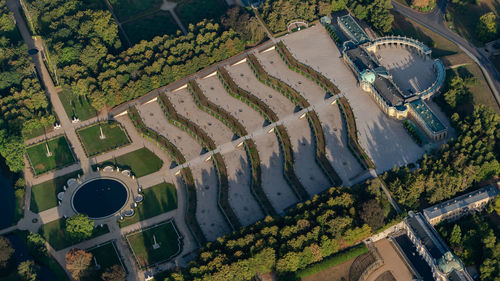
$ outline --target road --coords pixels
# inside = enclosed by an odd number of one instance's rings
[[[393,0],[393,9],[403,15],[433,31],[454,43],[478,64],[484,74],[498,104],[500,107],[500,75],[487,56],[485,56],[481,50],[448,28],[444,21],[444,17],[446,10],[447,0],[440,0],[434,10],[430,13],[421,13],[413,10]]]

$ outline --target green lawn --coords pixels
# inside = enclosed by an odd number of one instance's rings
[[[148,13],[152,11],[158,10],[163,2],[162,0],[109,0],[109,2],[112,6],[114,11],[118,18],[120,22],[122,22],[135,17],[142,14]]]
[[[455,54],[460,52],[460,49],[454,44],[448,40],[444,38],[438,34],[433,32],[419,24],[397,13],[393,12],[394,20],[391,32],[396,35],[408,36],[418,40],[422,42],[428,46],[432,49],[432,57],[438,57],[445,56]]]
[[[465,66],[457,68],[458,69],[449,70],[447,74],[450,75],[450,71],[453,71],[454,74],[462,73],[462,77],[465,73],[467,76],[471,74],[476,77],[478,82],[474,85],[470,87],[470,91],[473,97],[473,103],[476,105],[484,105],[491,108],[494,111],[500,114],[500,110],[483,74],[481,70],[478,65],[471,61],[471,63]]]
[[[139,43],[142,40],[150,40],[157,36],[162,36],[166,34],[171,35],[175,34],[180,29],[168,11],[159,11],[159,12],[125,23],[123,27],[131,42],[133,44]]]
[[[180,3],[176,6],[175,11],[177,15],[180,19],[186,28],[190,23],[195,24],[205,19],[213,19],[218,21],[222,15],[224,15],[228,7],[224,0],[187,0]]]
[[[73,172],[33,186],[32,185],[31,192],[30,210],[35,213],[38,213],[43,211],[57,206],[57,194],[62,191],[64,186],[69,178],[75,178],[79,174],[83,174],[82,169],[77,171]]]
[[[106,161],[98,164],[104,166],[110,164],[115,165],[123,169],[130,169],[134,174],[138,178],[160,170],[163,165],[163,161],[159,158],[152,152],[146,148],[142,148],[137,150],[123,155],[115,158],[109,161]]]
[[[135,210],[135,214],[133,217],[127,218],[123,221],[119,223],[120,227],[124,227],[143,220],[150,218],[169,211],[173,210],[177,208],[177,198],[176,189],[174,185],[170,183],[162,183],[148,188],[143,191],[144,199],[140,204]]]
[[[113,241],[111,241],[97,247],[88,249],[88,250],[93,256],[97,262],[100,266],[100,270],[97,271],[97,276],[99,276],[109,268],[115,265],[118,265],[123,268],[122,264],[118,255]]]
[[[494,55],[496,56],[492,56],[489,58],[499,73],[500,73],[500,55]]]
[[[159,262],[168,260],[180,253],[182,246],[180,239],[176,231],[173,221],[167,221],[166,223],[146,229],[143,231],[130,234],[127,237],[128,244],[135,256],[140,267],[143,268]],[[153,235],[155,235],[157,243],[161,246],[157,249],[153,249],[154,240]]]
[[[130,141],[125,131],[118,122],[103,122],[81,129],[77,131],[78,136],[84,147],[87,156],[92,156],[115,149],[122,146],[126,145],[130,143]],[[100,131],[101,127],[105,138],[103,139],[100,138],[101,134]]]
[[[57,251],[68,247],[82,241],[73,241],[66,236],[65,229],[65,220],[66,219],[62,218],[45,224],[40,228],[40,233],[49,244]],[[94,228],[94,233],[90,239],[110,232],[107,224],[102,227]]]
[[[483,46],[483,44],[477,37],[477,25],[479,22],[479,18],[484,14],[493,11],[498,16],[500,9],[500,2],[497,0],[477,0],[468,2],[476,2],[479,4],[470,3],[461,8],[457,5],[449,4],[447,10],[450,16],[447,24],[452,27],[453,30],[463,37],[477,46]]]
[[[71,93],[70,89],[63,88],[63,91],[59,92],[59,97],[67,114],[70,119],[72,119],[74,113],[78,117],[80,121],[84,121],[93,117],[97,115],[96,109],[92,106],[87,98],[81,96],[77,96]]]
[[[42,142],[32,146],[26,148],[26,152],[30,160],[31,165],[34,170],[36,175],[42,174],[49,171],[62,167],[69,165],[75,162],[75,159],[65,137],[61,136],[48,141],[48,146],[51,156],[47,156],[46,142]]]

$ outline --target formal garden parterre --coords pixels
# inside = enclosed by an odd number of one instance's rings
[[[100,122],[77,130],[77,133],[88,157],[93,156],[127,145],[131,142],[126,131],[118,122],[109,121],[107,122]]]
[[[170,220],[151,227],[127,234],[126,237],[128,244],[140,268],[146,268],[170,259],[179,254],[182,248],[182,238],[179,234],[173,221]]]
[[[29,160],[32,169],[35,175],[39,175],[47,172],[73,164],[76,160],[72,150],[65,136],[60,136],[55,138],[32,145],[26,148],[26,154]]]

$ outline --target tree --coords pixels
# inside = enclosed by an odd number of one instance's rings
[[[80,241],[91,237],[93,232],[94,226],[94,222],[90,219],[89,219],[87,215],[82,214],[78,214],[66,219],[66,232],[68,236],[72,239],[76,241]]]
[[[45,256],[47,253],[47,249],[45,245],[45,241],[41,235],[37,233],[30,233],[27,237],[27,243],[28,249],[33,253],[31,254],[36,255],[40,257]]]
[[[451,244],[457,246],[455,245],[460,245],[460,244],[462,240],[462,236],[461,229],[459,225],[455,224],[451,233],[450,238],[450,242]]]
[[[126,279],[126,274],[122,267],[118,265],[113,265],[113,266],[109,268],[101,275],[101,279],[104,281],[125,281]]]
[[[375,230],[378,229],[384,225],[384,214],[382,209],[376,199],[372,199],[362,204],[362,209],[360,215],[361,219],[373,229]]]
[[[71,273],[73,278],[78,281],[83,279],[85,277],[90,273],[90,267],[92,259],[92,254],[86,251],[81,249],[73,248],[66,255],[66,266],[67,270]]]
[[[15,251],[12,247],[12,246],[9,240],[3,236],[0,236],[0,273],[4,273],[7,272],[11,264],[11,259]]]
[[[33,281],[38,280],[38,278],[39,266],[32,260],[26,260],[28,261],[21,262],[18,266],[17,271],[18,269],[18,274],[21,278],[22,280],[29,281]]]
[[[340,11],[345,9],[347,4],[347,0],[332,0],[331,7],[333,12],[335,12]]]
[[[480,17],[479,22],[477,26],[477,35],[479,40],[483,42],[488,42],[495,38],[498,32],[497,17],[494,13],[495,12],[490,12],[485,14]]]

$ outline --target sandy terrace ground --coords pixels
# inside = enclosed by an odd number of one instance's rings
[[[216,76],[206,78],[197,80],[204,93],[210,101],[229,112],[232,116],[236,117],[249,133],[262,128],[264,124],[264,120],[261,115],[256,112],[256,111],[239,100],[231,96],[224,88],[222,84]]]
[[[211,160],[197,165],[191,168],[195,182],[197,193],[197,204],[196,217],[206,237],[210,242],[221,236],[231,231],[229,226],[217,205],[218,199],[218,184],[217,175]]]
[[[280,151],[279,144],[275,133],[267,133],[269,134],[259,136],[254,139],[255,140],[261,161],[262,179],[262,186],[271,203],[278,213],[282,212],[288,207],[298,202],[297,198],[283,176],[284,164],[283,154]]]
[[[308,122],[306,118],[287,123],[286,127],[291,141],[294,152],[295,173],[310,195],[314,195],[324,190],[328,189],[331,185],[328,179],[325,175],[320,167],[316,162],[316,152],[314,138]]]
[[[244,147],[223,155],[224,161],[226,165],[228,173],[229,189],[229,201],[232,208],[236,214],[242,225],[250,225],[263,218],[264,218],[264,214],[251,192],[250,188],[251,176],[250,167]]]
[[[382,46],[377,50],[376,55],[381,65],[385,67],[392,76],[394,81],[403,91],[411,89],[417,92],[427,89],[437,79],[433,67],[433,60],[427,57],[416,54],[414,49],[397,46]]]
[[[390,169],[395,165],[401,165],[417,161],[425,151],[415,143],[404,129],[401,122],[392,119],[383,113],[378,106],[367,93],[363,92],[358,86],[355,77],[342,60],[340,53],[325,29],[318,25],[283,37],[283,41],[298,60],[311,66],[322,73],[334,82],[345,95],[353,109],[359,133],[359,140],[361,145],[374,162],[378,173]],[[316,44],[310,44],[313,39]]]
[[[408,269],[405,263],[401,258],[387,239],[383,239],[375,242],[375,246],[379,252],[381,256],[384,261],[384,265],[378,269],[368,276],[367,281],[373,281],[385,272],[390,271],[394,276],[396,280],[412,280],[412,275]]]
[[[326,144],[326,156],[343,181],[343,185],[349,185],[349,179],[365,171],[349,150],[347,146],[347,130],[341,116],[339,108],[336,104],[328,107],[323,107],[316,111],[322,124],[325,136]]]
[[[313,81],[290,69],[288,67],[279,55],[276,50],[269,50],[271,51],[264,52],[257,55],[263,66],[268,73],[290,85],[312,104],[318,103],[325,99],[326,91],[324,90]]]
[[[189,160],[198,157],[202,151],[201,145],[189,134],[169,122],[163,112],[160,106],[157,102],[152,102],[137,107],[146,126],[154,130],[169,140],[177,147],[187,160]]]
[[[277,114],[280,119],[293,113],[294,112],[295,106],[282,94],[267,86],[258,80],[252,71],[249,65],[246,62],[226,68],[235,82],[242,88],[248,91],[263,101]]]
[[[176,111],[181,115],[187,118],[202,128],[215,143],[218,146],[231,141],[233,138],[233,133],[226,125],[208,113],[200,109],[196,104],[192,96],[187,89],[183,89],[173,92],[167,93],[167,96],[175,107]]]

